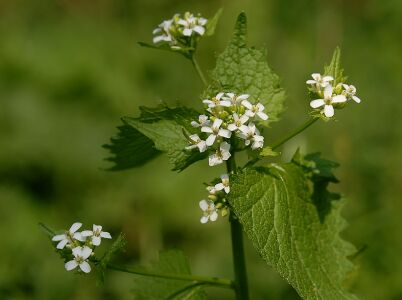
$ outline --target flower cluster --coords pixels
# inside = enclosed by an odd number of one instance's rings
[[[225,197],[230,191],[229,178],[229,174],[223,174],[220,178],[221,181],[215,184],[216,185],[207,186],[207,191],[210,193],[207,200],[204,199],[199,202],[199,206],[203,212],[203,216],[202,216],[200,221],[204,224],[210,221],[216,221],[218,217],[220,212],[223,217],[227,215],[228,211],[227,201]]]
[[[61,234],[53,236],[52,241],[57,242],[56,248],[60,250],[67,249],[71,250],[71,255],[69,256],[73,259],[65,263],[65,267],[67,271],[73,270],[78,267],[80,268],[82,272],[87,273],[91,272],[91,267],[88,261],[89,257],[94,254],[94,248],[100,245],[102,238],[111,239],[110,233],[102,231],[102,226],[93,224],[93,230],[85,230],[81,232],[77,231],[82,227],[82,223],[77,222],[71,225],[69,230]]]
[[[264,106],[260,103],[253,104],[248,101],[249,95],[245,94],[237,95],[233,93],[227,93],[221,92],[211,99],[202,100],[206,107],[206,114],[200,115],[198,121],[191,122],[191,125],[196,128],[200,128],[200,134],[194,134],[189,136],[189,146],[185,148],[189,150],[197,148],[200,152],[204,152],[208,149],[212,150],[209,160],[209,165],[212,166],[218,165],[229,159],[231,155],[230,151],[232,146],[230,142],[237,138],[243,141],[244,146],[250,146],[253,150],[262,148],[264,143],[264,138],[260,133],[256,126],[252,121],[255,118],[262,120],[267,120],[268,116],[264,111]]]
[[[361,101],[356,95],[356,89],[353,85],[349,85],[342,83],[337,84],[335,87],[330,83],[334,81],[334,78],[331,76],[323,76],[318,73],[312,73],[312,79],[306,81],[307,84],[310,85],[310,91],[319,97],[318,99],[315,99],[310,102],[310,106],[314,109],[319,109],[322,115],[323,114],[328,118],[334,117],[334,108],[342,108],[348,100],[352,100],[356,102],[356,103],[360,103]]]
[[[206,29],[207,19],[200,16],[195,16],[189,12],[187,12],[182,16],[179,14],[175,14],[172,19],[163,21],[153,32],[154,37],[152,41],[156,44],[162,43],[166,43],[173,48],[180,49],[182,45],[186,47],[191,46],[189,42],[192,37],[198,37],[204,35]]]

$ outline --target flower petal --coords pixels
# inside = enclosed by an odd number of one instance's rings
[[[82,230],[81,235],[84,237],[92,236],[93,235],[93,231],[87,230],[83,231]]]
[[[211,134],[211,136],[210,134],[206,141],[206,145],[208,146],[212,146],[214,143],[216,139],[216,135],[215,134]]]
[[[218,119],[215,120],[212,127],[217,128],[219,128],[223,122],[223,120],[218,118]]]
[[[78,263],[74,260],[70,260],[72,261],[67,261],[69,262],[65,263],[65,269],[68,271],[70,271],[74,269],[78,266]]]
[[[346,97],[343,95],[337,95],[332,98],[332,103],[342,103],[347,101]]]
[[[207,201],[203,199],[203,201],[202,199],[199,203],[199,207],[201,208],[201,210],[205,211],[207,210],[209,206]]]
[[[209,218],[209,216],[202,216],[200,220],[201,223],[204,224],[208,222]]]
[[[252,109],[252,104],[247,100],[243,100],[241,103],[243,106],[249,109]]]
[[[310,106],[313,108],[317,108],[323,106],[325,103],[323,99],[315,99],[317,100],[313,100],[310,102]]]
[[[220,137],[221,136],[226,138],[230,138],[232,133],[230,130],[223,129],[221,128],[218,133]]]
[[[52,237],[52,241],[60,241],[67,238],[68,237],[64,234],[59,234],[61,235],[56,235]]]
[[[79,266],[81,270],[85,273],[89,273],[91,270],[91,268],[88,262],[87,261],[83,261]]]
[[[212,222],[213,220],[213,222],[217,220],[218,216],[218,215],[217,211],[214,211],[210,214],[209,218]]]
[[[195,146],[197,146],[200,152],[201,153],[205,152],[207,150],[207,146],[205,141],[201,141]]]
[[[233,123],[228,125],[228,130],[232,131],[236,131],[238,129],[236,125]]]
[[[352,98],[356,103],[360,103],[361,101],[361,99],[356,96],[352,96]]]
[[[95,246],[99,246],[101,242],[101,238],[98,236],[93,236],[92,239],[92,244]]]
[[[205,32],[205,28],[201,26],[196,26],[192,29],[200,35],[203,35]]]
[[[82,259],[87,259],[91,254],[92,253],[92,249],[87,246],[83,246],[85,247],[82,247],[81,256],[84,258]]]
[[[330,85],[326,85],[324,91],[324,97],[326,97],[327,98],[332,96],[333,91],[333,87]]]
[[[82,225],[82,223],[77,222],[73,224],[71,225],[73,226],[71,226],[69,231],[72,233],[76,232]]]
[[[65,240],[61,240],[57,245],[56,248],[59,249],[63,249],[66,245],[68,242],[68,240],[67,239],[63,239]]]
[[[110,239],[112,239],[112,237],[110,233],[108,232],[101,232],[100,236],[103,238]]]
[[[215,189],[219,191],[224,189],[226,187],[222,184],[224,183],[219,183],[215,185]]]
[[[325,116],[329,118],[334,116],[334,109],[332,105],[325,105],[324,110],[324,112]]]
[[[268,115],[263,112],[261,112],[261,111],[256,114],[263,120],[267,120],[268,119]]]

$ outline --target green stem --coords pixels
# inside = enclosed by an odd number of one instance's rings
[[[203,73],[193,53],[190,59],[196,71],[204,85],[207,86],[207,82]]]
[[[108,264],[105,266],[109,269],[122,272],[138,275],[155,277],[162,278],[179,280],[190,281],[197,283],[222,287],[225,288],[229,288],[234,289],[234,282],[230,279],[214,277],[201,276],[180,274],[174,274],[158,273],[150,272],[143,270],[138,270],[130,269],[112,264]],[[39,225],[50,238],[54,236],[55,232],[44,224],[39,222],[38,226]],[[92,259],[95,263],[99,263],[100,261],[96,259]]]
[[[160,278],[171,279],[176,280],[191,281],[196,283],[200,283],[228,288],[233,288],[234,284],[232,280],[224,278],[212,277],[192,275],[178,274],[157,273],[141,270],[130,269],[112,264],[107,264],[107,268],[113,270],[127,273],[132,274],[144,276],[148,276]]]
[[[279,147],[295,136],[297,135],[309,127],[316,122],[316,121],[320,119],[317,117],[311,117],[310,119],[297,129],[293,132],[289,134],[282,139],[275,143],[272,147],[273,150]]]
[[[248,290],[248,286],[246,266],[243,239],[243,234],[242,227],[239,221],[231,211],[230,219],[231,229],[232,251],[234,267],[235,279],[234,290],[235,288],[236,298],[238,300],[249,300]],[[235,152],[233,152],[232,155],[226,163],[228,173],[236,172]]]

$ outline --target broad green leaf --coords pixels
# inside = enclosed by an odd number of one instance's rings
[[[111,144],[103,146],[111,151],[115,156],[107,159],[115,163],[111,170],[120,170],[140,166],[152,159],[162,152],[165,152],[173,165],[173,170],[181,171],[193,163],[206,157],[208,153],[200,153],[197,151],[188,151],[184,148],[189,145],[185,134],[197,133],[191,125],[191,121],[198,119],[199,113],[194,110],[183,107],[169,108],[166,106],[162,105],[155,108],[140,107],[141,111],[141,116],[136,118],[126,117],[122,118],[126,126],[120,127],[120,133],[118,137],[113,139]]]
[[[212,36],[215,32],[216,27],[223,10],[224,9],[220,8],[213,17],[209,19],[206,25],[205,37],[206,36]]]
[[[145,136],[141,132],[129,125],[123,120],[124,125],[118,127],[119,132],[117,136],[112,138],[110,144],[104,145],[102,146],[111,152],[113,156],[105,159],[115,164],[108,170],[114,171],[118,171],[141,166],[159,155],[162,151],[155,149],[153,141]]]
[[[212,73],[212,82],[205,92],[205,97],[211,97],[222,91],[240,93],[246,93],[251,95],[250,100],[255,102],[259,101],[266,107],[266,112],[269,116],[269,122],[278,120],[278,116],[284,109],[285,92],[280,86],[280,79],[270,68],[266,60],[266,49],[257,49],[247,46],[247,19],[245,13],[241,13],[238,17],[235,28],[232,40],[222,54],[218,56],[216,66]]]
[[[201,300],[205,299],[205,294],[199,285],[194,285],[194,282],[173,279],[169,279],[150,277],[147,276],[133,275],[137,277],[134,282],[134,299],[139,300],[182,300],[186,299],[191,300]],[[181,251],[171,250],[172,251],[161,252],[158,261],[153,263],[149,268],[145,268],[145,270],[157,273],[178,274],[191,274],[189,265],[187,259]]]
[[[291,284],[303,299],[321,299],[326,300],[357,299],[354,295],[348,292],[344,286],[347,275],[354,269],[353,264],[346,258],[355,252],[355,248],[349,243],[341,239],[339,235],[346,225],[344,220],[340,215],[340,211],[343,205],[343,200],[331,201],[324,199],[330,206],[329,211],[323,211],[314,199],[315,187],[304,167],[294,163],[273,164],[268,167],[247,169],[231,177],[231,191],[229,195],[229,201],[236,215],[242,224],[246,233],[263,259]]]
[[[343,69],[341,66],[341,51],[339,47],[337,47],[334,51],[332,59],[329,65],[324,67],[324,75],[329,75],[333,77],[334,79],[333,85],[335,86],[339,83],[343,83],[345,82],[347,78],[343,75]]]

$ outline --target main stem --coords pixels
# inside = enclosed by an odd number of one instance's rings
[[[231,229],[232,251],[234,267],[235,279],[234,286],[237,300],[249,300],[248,289],[248,285],[246,268],[244,248],[243,239],[243,234],[242,227],[239,221],[231,211],[230,219]],[[232,155],[226,163],[228,173],[235,172],[236,170],[235,154],[233,151]]]
[[[193,53],[190,58],[193,65],[196,71],[204,85],[207,86],[207,82],[203,73]]]

